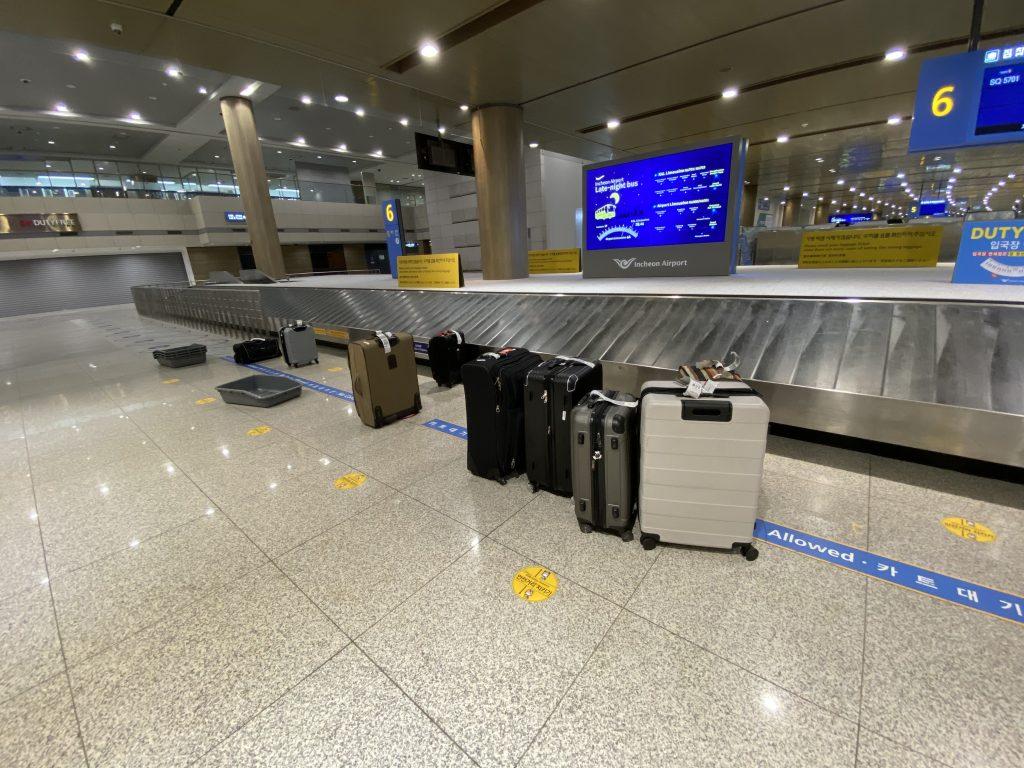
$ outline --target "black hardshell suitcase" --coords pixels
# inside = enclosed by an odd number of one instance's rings
[[[638,507],[638,400],[627,394],[610,391],[594,391],[572,411],[572,446],[573,494],[575,498],[575,510],[580,529],[587,533],[597,529],[616,533],[625,541],[631,541]]]
[[[514,348],[506,348],[497,352],[485,354],[462,366],[462,376],[466,402],[468,439],[467,454],[467,468],[475,475],[505,483],[508,478],[519,474],[525,462],[524,451],[523,383],[527,371],[541,363],[540,357],[530,351]]]
[[[239,364],[245,364],[258,362],[279,357],[281,353],[276,339],[254,338],[234,345],[233,349],[235,362]]]
[[[527,375],[525,385],[525,450],[527,475],[534,492],[542,488],[558,495],[569,496],[573,495],[572,476],[572,433],[570,419],[572,410],[583,397],[601,386],[601,370],[599,365],[574,358],[556,357],[530,370]]]
[[[428,343],[428,358],[433,379],[439,386],[448,387],[461,383],[461,366],[476,356],[476,349],[465,343],[463,335],[459,332],[454,330],[446,330],[431,338]]]

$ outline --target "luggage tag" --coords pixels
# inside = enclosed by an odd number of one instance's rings
[[[701,397],[704,392],[704,384],[701,382],[694,379],[690,379],[682,395],[685,397],[696,399]]]
[[[391,353],[391,345],[388,338],[386,334],[376,330],[375,334],[381,342],[384,349],[386,355]]]

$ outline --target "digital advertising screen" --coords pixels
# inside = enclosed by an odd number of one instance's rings
[[[678,274],[728,274],[733,268],[739,188],[746,143],[739,139],[584,167],[584,276],[654,276]]]
[[[840,223],[849,224],[873,220],[873,215],[866,213],[854,213],[836,213],[829,216],[829,223]]]
[[[945,216],[947,213],[947,204],[945,200],[921,200],[918,206],[918,216]]]
[[[1024,62],[1010,66],[987,68],[984,74],[975,128],[975,135],[983,135],[1005,133],[1024,133]]]

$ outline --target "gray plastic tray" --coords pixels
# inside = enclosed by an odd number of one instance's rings
[[[216,387],[222,398],[226,403],[259,407],[271,407],[300,396],[302,385],[280,376],[258,374],[245,377]]]

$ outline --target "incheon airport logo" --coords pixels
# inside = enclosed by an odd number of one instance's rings
[[[636,261],[636,257],[626,259],[614,258],[613,260],[621,270],[626,270]]]

